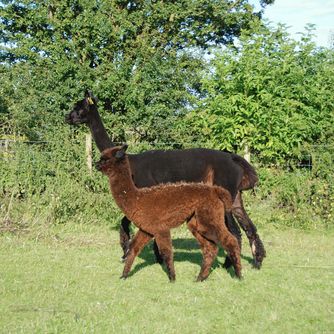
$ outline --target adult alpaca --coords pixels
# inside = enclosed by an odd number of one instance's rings
[[[208,277],[211,265],[217,254],[218,250],[217,244],[220,243],[227,252],[231,260],[237,277],[241,278],[240,248],[237,239],[229,232],[224,223],[225,209],[230,210],[232,205],[232,198],[228,191],[221,187],[192,183],[179,183],[158,185],[146,188],[137,188],[133,181],[130,168],[129,160],[126,154],[127,145],[105,149],[102,153],[101,160],[96,164],[96,168],[108,176],[113,197],[116,203],[122,211],[139,229],[131,242],[125,262],[122,278],[127,278],[134,260],[146,244],[154,237],[162,257],[166,265],[170,281],[175,281],[175,273],[170,230],[179,226],[186,221],[191,223],[204,240],[199,239],[203,253],[203,260],[201,270],[196,280],[202,281]]]
[[[185,181],[186,182],[202,182],[209,167],[213,172],[213,183],[226,189],[231,193],[233,200],[232,212],[247,235],[252,251],[255,268],[260,268],[266,253],[262,242],[253,223],[248,216],[243,206],[241,191],[254,188],[258,178],[254,169],[247,161],[238,155],[217,150],[201,149],[187,149],[183,150],[154,150],[141,153],[128,155],[134,181],[137,187],[147,187],[162,183]],[[107,133],[97,109],[97,100],[91,93],[87,91],[84,98],[76,103],[71,111],[66,117],[66,121],[70,124],[85,124],[89,127],[96,144],[101,153],[106,148],[115,146]],[[126,255],[130,238],[129,227],[130,222],[125,216],[122,220],[120,235],[121,245]],[[241,241],[241,235],[231,213],[227,213],[225,221],[230,231]]]

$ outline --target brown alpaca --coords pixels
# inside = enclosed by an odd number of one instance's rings
[[[110,187],[114,198],[117,204],[123,212],[139,229],[132,241],[125,262],[122,278],[127,278],[134,260],[143,248],[154,237],[167,268],[170,281],[175,281],[175,274],[170,229],[177,227],[187,221],[190,229],[200,243],[203,255],[202,267],[197,279],[201,281],[207,278],[212,264],[218,252],[217,244],[221,244],[228,253],[232,261],[237,277],[241,277],[240,248],[236,238],[229,232],[224,223],[225,209],[231,210],[232,202],[231,196],[228,191],[220,187],[203,184],[187,183],[168,184],[155,186],[148,188],[137,188],[132,179],[129,162],[125,152],[127,145],[105,149],[96,167],[109,177]],[[209,173],[207,181],[211,182]]]

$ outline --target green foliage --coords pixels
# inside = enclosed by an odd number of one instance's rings
[[[117,0],[91,1],[84,0],[38,1],[25,0],[21,1],[3,1],[0,5],[0,65],[3,75],[2,95],[10,98],[5,101],[5,108],[9,111],[10,125],[6,132],[23,134],[31,140],[47,140],[49,133],[58,131],[61,113],[82,95],[85,88],[92,88],[101,100],[101,106],[105,108],[114,128],[113,137],[117,140],[173,141],[179,135],[171,129],[171,124],[177,123],[194,103],[192,93],[198,90],[199,72],[203,65],[203,58],[194,50],[203,50],[214,44],[228,43],[253,21],[259,19],[257,14],[246,0],[236,2],[207,0],[166,2],[158,1],[121,1]],[[261,1],[262,6],[273,1]]]
[[[129,141],[132,152],[155,148],[170,148],[202,146],[240,151],[247,144],[255,155],[254,161],[261,164],[271,162],[283,166],[289,158],[290,173],[273,168],[265,172],[259,167],[262,185],[259,191],[261,203],[271,203],[272,213],[280,212],[283,224],[307,227],[313,226],[312,221],[325,225],[333,218],[332,157],[332,145],[334,137],[332,122],[334,103],[332,89],[334,83],[333,50],[317,49],[311,41],[312,30],[308,31],[300,42],[291,40],[283,26],[275,29],[261,25],[257,14],[247,1],[120,1],[116,0],[94,1],[81,0],[41,1],[1,1],[0,6],[0,139],[13,140],[7,149],[1,148],[1,215],[16,221],[28,220],[27,214],[51,222],[65,222],[72,219],[82,222],[108,222],[115,226],[121,215],[115,207],[109,193],[107,181],[98,173],[89,174],[85,166],[83,128],[69,128],[63,121],[64,115],[83,94],[84,88],[91,88],[99,99],[99,110],[113,141]],[[294,168],[293,160],[302,160],[306,154],[312,156],[312,172],[306,173]],[[205,52],[223,44],[227,45],[214,57],[211,67],[207,68]],[[241,33],[240,39],[234,41],[236,46],[227,44]],[[273,1],[259,1],[264,5]]]
[[[78,222],[97,222],[111,224],[114,228],[118,224],[121,213],[117,210],[109,190],[107,179],[103,178],[101,174],[95,171],[93,175],[90,175],[86,166],[83,145],[75,138],[60,145],[61,136],[47,143],[40,142],[34,143],[10,143],[7,153],[3,152],[0,167],[2,171],[0,178],[0,196],[2,200],[2,218],[25,223],[25,220],[43,220],[47,223],[64,223],[75,217]]]
[[[302,229],[316,229],[324,227],[329,228],[333,226],[334,220],[334,194],[333,179],[327,181],[316,177],[308,169],[297,169],[293,171],[289,171],[279,168],[258,167],[257,170],[259,174],[260,184],[256,191],[255,197],[245,193],[244,197],[246,204],[250,206],[248,211],[252,212],[253,220],[263,225],[272,224],[279,226],[287,226]]]
[[[0,168],[2,172],[0,176],[0,195],[2,202],[0,213],[0,222],[9,219],[17,224],[27,225],[36,220],[47,223],[65,223],[71,221],[75,221],[79,223],[104,223],[114,228],[118,226],[122,214],[114,202],[110,193],[107,178],[94,170],[91,175],[87,170],[84,152],[84,137],[75,135],[67,143],[59,140],[67,135],[63,132],[60,137],[55,137],[53,141],[46,143],[11,143],[6,154],[0,160]],[[290,226],[301,229],[330,228],[334,222],[334,213],[333,160],[322,160],[321,150],[319,146],[311,155],[312,159],[312,165],[297,168],[292,165],[287,165],[283,168],[265,166],[254,163],[260,179],[259,187],[255,190],[256,196],[249,192],[244,192],[244,201],[254,223],[259,227],[271,224],[282,226]],[[326,151],[332,158],[334,152],[327,145]],[[141,149],[148,149],[153,147],[142,145]],[[99,153],[95,152],[94,160],[97,160]]]
[[[256,23],[251,31],[244,31],[236,47],[230,46],[221,50],[213,61],[213,71],[203,82],[207,95],[200,108],[192,113],[189,118],[194,137],[207,142],[209,146],[224,148],[231,150],[243,149],[247,144],[254,152],[259,154],[262,161],[281,162],[291,158],[302,158],[301,148],[307,144],[328,144],[328,137],[333,138],[332,122],[334,106],[334,98],[331,92],[334,84],[334,54],[331,50],[317,49],[312,41],[312,27],[306,32],[300,42],[290,39],[284,27],[272,28]]]

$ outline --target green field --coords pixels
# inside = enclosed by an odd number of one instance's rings
[[[329,33],[328,47],[319,47],[314,40],[316,25],[307,24],[296,40],[286,24],[275,24],[264,19],[266,9],[279,0],[224,0],[168,1],[72,0],[42,1],[0,0],[0,334],[34,333],[217,334],[303,334],[334,333],[334,39],[334,32]],[[117,228],[123,215],[111,196],[108,178],[93,168],[103,148],[126,142],[132,155],[151,150],[203,148],[228,151],[249,159],[259,178],[259,184],[242,195],[246,211],[256,226],[267,252],[261,271],[253,269],[250,249],[244,232],[242,254],[243,280],[237,280],[231,271],[222,269],[226,254],[221,250],[207,281],[196,283],[202,259],[198,245],[185,226],[173,231],[176,283],[170,284],[164,267],[155,263],[150,243],[136,260],[128,280],[119,280],[123,269]],[[225,186],[235,195],[252,178],[238,158],[224,154],[225,158],[209,158],[207,167],[221,162],[221,170],[215,170],[214,181],[223,176]],[[151,153],[146,154],[156,161],[148,166],[149,182],[176,181],[182,169],[186,180],[200,177],[180,155],[177,167]],[[140,178],[142,167],[135,162],[134,179]],[[163,163],[165,167],[159,172],[155,169]],[[138,154],[132,161],[142,160]]]
[[[120,260],[121,252],[118,242],[118,233],[103,226],[81,225],[70,224],[12,232],[3,228],[0,240],[0,333],[302,333],[334,333],[334,231],[304,231],[286,228],[276,229],[271,226],[263,227],[259,231],[267,249],[267,257],[261,270],[252,269],[249,248],[244,237],[242,259],[244,279],[239,281],[221,267],[224,260],[224,253],[220,253],[208,280],[202,283],[193,282],[200,268],[201,255],[196,242],[184,227],[174,231],[173,236],[177,281],[173,284],[169,283],[166,273],[160,265],[154,264],[151,246],[146,247],[134,264],[131,276],[125,281],[119,279],[123,266]]]

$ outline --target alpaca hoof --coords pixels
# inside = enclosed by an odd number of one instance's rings
[[[126,260],[129,252],[128,252],[124,253],[124,255],[120,258],[122,259],[120,259],[123,264]]]
[[[173,278],[169,278],[169,282],[171,283],[175,283],[176,279],[175,281],[175,277]]]
[[[199,276],[199,277],[196,278],[195,282],[202,282],[207,278],[204,278]]]
[[[129,249],[128,248],[125,252],[124,250],[124,253],[121,258],[121,262],[125,262],[127,257],[129,253]]]
[[[243,280],[243,277],[240,271],[235,271],[235,275],[237,279],[242,280]]]
[[[261,268],[262,264],[262,262],[260,262],[255,259],[254,260],[252,267],[255,269],[259,269],[258,270]]]
[[[258,238],[254,240],[252,244],[252,249],[254,261],[253,262],[253,268],[258,269],[260,269],[262,265],[263,260],[266,256],[266,252],[264,248],[262,241]]]
[[[125,280],[129,277],[128,276],[123,274],[120,278],[121,280]]]

